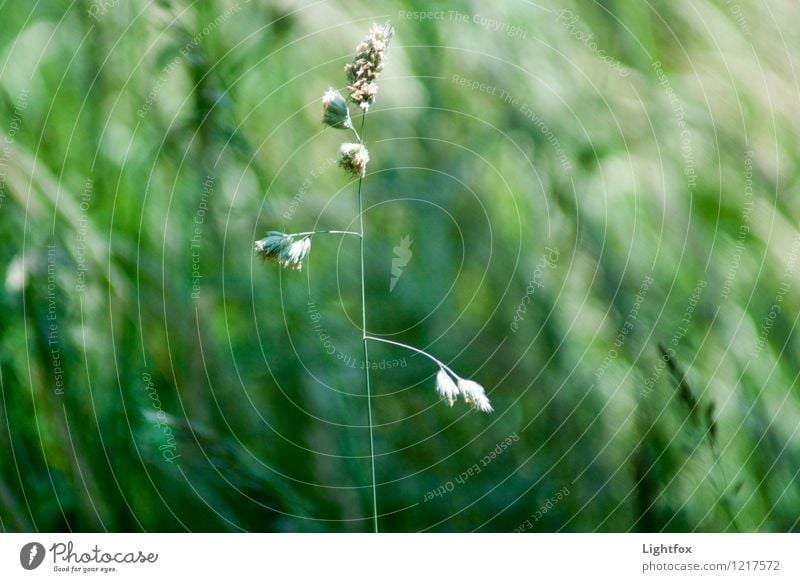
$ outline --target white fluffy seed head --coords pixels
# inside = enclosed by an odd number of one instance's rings
[[[310,252],[311,242],[310,238],[304,238],[297,240],[293,240],[286,248],[282,258],[284,267],[290,267],[297,270],[301,270],[303,262]]]
[[[451,372],[448,372],[444,367],[440,366],[436,376],[436,389],[438,394],[452,407],[459,395],[463,397],[466,404],[481,412],[490,413],[493,409],[483,387],[475,381],[460,378]]]
[[[329,88],[322,97],[323,109],[323,124],[338,129],[347,129],[352,128],[352,124],[347,104],[345,99],[339,92],[332,88]]]
[[[350,84],[348,88],[351,100],[358,105],[363,111],[367,111],[374,101],[377,90],[376,80],[383,69],[387,46],[395,31],[388,22],[383,25],[374,24],[366,38],[356,47],[356,54],[352,62],[346,65],[345,70]]]
[[[310,237],[306,236],[299,238],[276,231],[270,231],[266,237],[255,242],[254,251],[264,260],[269,260],[282,266],[301,271],[303,263],[309,254],[311,246],[311,241]]]
[[[356,143],[344,143],[340,146],[338,164],[349,173],[357,177],[362,177],[365,175],[367,163],[369,162],[369,154],[366,148],[362,144]]]
[[[458,379],[458,388],[463,396],[466,403],[479,411],[488,413],[493,411],[493,409],[483,387],[475,381],[462,379]]]
[[[459,393],[459,388],[447,372],[442,368],[440,368],[436,377],[436,387],[437,391],[443,398],[447,400],[450,406],[452,407]]]

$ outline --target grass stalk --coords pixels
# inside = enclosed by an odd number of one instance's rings
[[[365,255],[365,241],[363,195],[363,176],[359,176],[358,185],[358,206],[360,230],[360,275],[362,318],[362,339],[364,355],[364,378],[366,391],[368,412],[368,422],[370,449],[371,478],[372,490],[373,520],[374,533],[378,533],[377,492],[375,466],[374,443],[374,436],[369,368],[368,342],[366,316]],[[360,131],[356,133],[359,138],[359,143],[363,145],[363,140],[366,111],[362,110]]]

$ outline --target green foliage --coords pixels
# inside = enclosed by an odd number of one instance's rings
[[[377,491],[382,531],[686,531],[797,531],[800,512],[797,294],[800,206],[793,195],[799,174],[796,66],[797,2],[778,0],[767,10],[736,10],[721,0],[642,3],[502,3],[500,7],[464,2],[422,21],[408,16],[428,4],[407,0],[387,4],[246,2],[241,0],[97,2],[6,3],[0,10],[0,275],[0,528],[9,531],[370,531],[371,508],[367,416],[361,365],[357,239],[318,238],[301,273],[261,265],[252,244],[270,231],[351,230],[358,215],[353,181],[332,162],[342,134],[322,127],[321,98],[331,80],[340,79],[369,23],[391,20],[396,32],[365,136],[371,159],[365,184],[369,331],[424,348],[488,388],[495,411],[490,417],[437,399],[431,362],[387,345],[372,344]],[[394,250],[406,236],[413,254],[390,292]]]

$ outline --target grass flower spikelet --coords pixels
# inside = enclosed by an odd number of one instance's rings
[[[387,23],[383,25],[374,24],[366,38],[357,46],[356,54],[352,62],[346,65],[345,71],[350,83],[349,87],[350,99],[366,112],[374,101],[377,90],[376,80],[383,69],[386,49],[395,30]]]
[[[337,129],[352,129],[352,123],[347,104],[345,99],[339,92],[332,88],[329,88],[322,97],[323,109],[323,124]]]
[[[364,177],[366,170],[367,163],[369,162],[369,153],[364,145],[356,143],[344,143],[340,146],[338,163],[344,170],[356,177]]]
[[[302,269],[303,263],[310,253],[311,244],[311,240],[309,236],[304,236],[299,238],[276,231],[270,231],[266,237],[256,241],[254,250],[262,260],[269,260],[285,267],[291,268],[298,271]]]

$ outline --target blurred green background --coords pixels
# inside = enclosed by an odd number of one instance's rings
[[[269,230],[358,229],[355,184],[330,161],[348,134],[321,127],[321,95],[328,86],[345,87],[343,68],[372,22],[391,21],[397,31],[365,132],[372,159],[364,186],[366,204],[368,325],[371,332],[427,350],[488,389],[496,412],[486,416],[437,399],[431,362],[389,346],[371,344],[372,373],[378,506],[382,531],[786,531],[800,528],[800,402],[797,322],[800,284],[798,60],[800,7],[795,1],[555,2],[370,2],[54,0],[0,5],[0,283],[0,531],[370,531],[372,510],[367,412],[361,366],[358,241],[316,237],[307,268],[298,273],[258,262],[251,246]],[[411,240],[411,257],[390,291],[393,258],[404,236]]]

